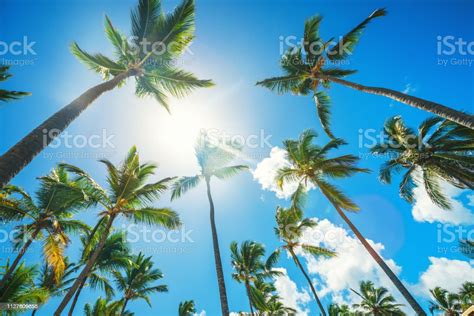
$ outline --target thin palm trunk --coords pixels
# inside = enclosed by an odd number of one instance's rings
[[[126,306],[128,302],[128,298],[125,298],[124,303],[121,310],[120,315],[123,315],[126,309]]]
[[[27,250],[31,245],[33,241],[36,237],[41,229],[37,228],[23,246],[20,250],[18,254],[12,264],[6,272],[1,281],[0,282],[0,289],[3,289],[6,284],[7,281],[11,276],[15,270],[17,266]]]
[[[218,239],[217,230],[215,222],[215,212],[214,205],[211,194],[210,183],[210,179],[206,178],[207,195],[209,200],[210,208],[210,220],[212,235],[214,256],[218,283],[220,299],[222,315],[227,316],[229,315],[229,310],[227,298],[226,289],[223,271]]]
[[[54,114],[32,131],[0,157],[0,188],[5,185],[14,177],[27,165],[32,161],[34,157],[44,149],[58,136],[68,127],[70,123],[78,117],[96,99],[105,92],[112,90],[123,80],[131,76],[136,75],[136,69],[132,69],[114,77],[114,78],[91,88],[70,103]]]
[[[402,93],[391,89],[376,87],[369,87],[348,81],[330,76],[320,76],[321,79],[325,79],[363,92],[384,96],[419,109],[424,110],[469,128],[474,130],[474,116],[461,112],[437,103],[429,101]]]
[[[59,316],[65,308],[75,293],[78,289],[83,280],[89,275],[97,259],[105,244],[107,238],[110,232],[113,222],[116,216],[114,214],[110,216],[100,240],[97,246],[92,255],[87,262],[86,265],[71,287],[68,292],[64,297],[54,314],[55,316]]]
[[[418,303],[395,274],[380,256],[367,241],[357,228],[349,219],[345,214],[337,205],[333,204],[339,214],[362,244],[371,256],[377,263],[404,297],[416,313],[418,315],[426,316],[426,314]]]
[[[248,281],[245,281],[245,285],[247,294],[249,301],[250,311],[250,315],[253,316],[254,314],[253,306],[251,298],[251,294],[250,285]]]
[[[74,298],[71,304],[71,306],[68,313],[68,316],[72,316],[79,297],[84,286],[87,280],[87,276],[81,283],[76,293],[75,294]]]
[[[322,304],[318,296],[310,278],[309,277],[301,263],[296,255],[293,250],[289,249],[289,251],[297,265],[305,277],[309,285],[317,303],[320,310],[323,316],[326,316],[326,313]]]
[[[36,309],[33,309],[31,316],[35,316],[38,309],[39,308],[34,308]]]

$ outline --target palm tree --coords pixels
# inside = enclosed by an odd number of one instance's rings
[[[83,269],[65,296],[55,312],[55,316],[59,316],[87,276],[89,275],[101,252],[112,229],[114,222],[120,215],[137,223],[152,225],[160,225],[169,229],[177,228],[181,224],[177,213],[169,208],[157,208],[149,204],[158,199],[161,193],[166,190],[171,178],[166,178],[153,183],[147,183],[148,179],[153,175],[157,168],[155,164],[147,163],[141,164],[136,148],[132,147],[123,163],[118,167],[107,160],[100,160],[107,167],[107,176],[108,190],[103,188],[86,172],[75,166],[62,164],[65,169],[76,175],[76,180],[87,194],[90,200],[98,204],[103,210],[99,215],[99,221],[94,230],[103,225],[103,229],[96,246],[89,256]]]
[[[166,14],[162,11],[161,0],[139,0],[138,6],[131,12],[131,37],[134,43],[129,43],[126,37],[114,27],[107,16],[105,23],[105,32],[115,51],[115,61],[101,54],[89,54],[79,47],[76,42],[71,45],[71,52],[91,70],[101,75],[106,81],[89,89],[69,104],[54,114],[32,131],[0,157],[0,188],[7,183],[30,162],[39,153],[45,148],[102,94],[124,84],[129,77],[135,77],[137,97],[152,96],[165,108],[169,110],[167,101],[168,95],[180,98],[188,94],[196,88],[209,87],[214,84],[209,80],[199,80],[191,73],[176,67],[176,60],[186,49],[194,38],[195,24],[195,11],[194,0],[185,0],[170,13]]]
[[[339,305],[335,303],[333,303],[328,306],[328,315],[331,316],[349,316],[356,315],[356,313],[355,313],[350,310],[348,305],[342,304],[344,305]]]
[[[459,301],[459,296],[454,293],[450,293],[446,290],[439,287],[429,290],[434,300],[430,302],[430,311],[443,311],[446,316],[456,316],[460,315],[460,311],[461,307]]]
[[[149,295],[156,293],[168,292],[168,287],[165,285],[153,285],[154,282],[163,278],[163,274],[159,269],[153,268],[152,257],[145,257],[142,252],[137,255],[133,258],[131,266],[130,264],[123,275],[117,271],[112,272],[118,289],[123,293],[123,297],[121,300],[122,309],[119,315],[123,315],[124,312],[129,301],[144,299],[151,308],[151,304]]]
[[[460,289],[458,294],[462,307],[463,311],[467,310],[470,306],[474,305],[474,283],[472,282],[466,282],[464,283],[463,283]]]
[[[56,280],[55,275],[54,268],[50,267],[47,263],[42,266],[39,276],[36,282],[36,287],[48,291],[49,297],[53,297],[60,296],[73,281],[72,274],[76,272],[77,267],[74,263],[70,263],[68,257],[64,257],[65,266],[65,270],[61,279],[58,283]],[[39,307],[33,310],[31,315],[34,316],[39,308]]]
[[[353,307],[365,311],[369,315],[377,316],[390,315],[396,316],[397,315],[406,315],[399,309],[404,304],[397,304],[395,298],[390,294],[386,288],[382,287],[376,288],[372,281],[361,281],[360,284],[360,292],[350,289],[363,300],[357,304],[353,304]]]
[[[188,300],[190,301],[185,301],[180,303],[179,305],[178,312],[178,316],[193,316],[196,311],[195,305],[193,300]]]
[[[104,290],[107,299],[114,295],[114,290],[108,276],[114,271],[126,268],[132,264],[131,259],[129,255],[130,251],[129,245],[126,241],[126,236],[121,231],[110,235],[105,242],[103,249],[100,253],[91,270],[81,284],[76,292],[68,314],[69,316],[73,315],[73,312],[78,299],[87,281],[90,280],[90,284],[91,288]],[[92,251],[97,245],[100,232],[93,236],[81,237],[81,241],[83,245],[82,256],[80,261],[80,265],[85,265]]]
[[[15,246],[18,250],[18,254],[0,282],[0,288],[5,285],[20,262],[24,254],[35,240],[41,240],[43,244],[43,254],[49,266],[54,268],[54,277],[58,282],[61,278],[66,266],[64,259],[64,251],[70,240],[68,235],[74,233],[87,232],[89,227],[79,220],[71,219],[77,211],[86,208],[89,204],[86,196],[82,190],[77,188],[77,184],[69,178],[64,168],[58,167],[45,177],[40,178],[40,187],[36,194],[36,203],[27,192],[16,186],[7,186],[6,190],[10,193],[8,197],[0,199],[0,218],[4,221],[29,221],[25,224],[17,226],[17,233]]]
[[[253,282],[260,281],[279,272],[269,269],[265,264],[263,258],[265,255],[265,249],[262,244],[252,241],[244,241],[239,248],[238,244],[234,241],[230,246],[232,262],[231,263],[235,272],[231,275],[238,283],[244,283],[246,289],[246,293],[249,301],[250,311],[250,315],[254,315],[254,312],[251,297],[251,286]]]
[[[0,302],[8,302],[20,304],[43,304],[48,299],[50,294],[47,289],[36,287],[34,283],[34,279],[38,272],[35,266],[26,266],[22,262],[13,272],[10,276],[8,284],[0,287]],[[11,310],[4,310],[4,311],[6,316],[15,315],[23,311],[22,310],[15,309]],[[5,269],[4,274],[11,270],[8,264],[3,268]]]
[[[6,102],[9,101],[18,99],[24,96],[28,96],[32,94],[28,92],[13,91],[0,89],[0,101]],[[12,74],[8,73],[10,66],[0,65],[0,82],[1,82],[5,81],[11,77],[12,77]]]
[[[286,306],[281,302],[281,298],[275,293],[276,289],[274,285],[270,283],[260,280],[256,280],[251,287],[251,299],[252,303],[256,308],[259,312],[255,313],[258,315],[296,315],[296,310],[292,308]]]
[[[420,124],[417,132],[406,126],[400,116],[395,116],[385,122],[382,141],[371,149],[373,153],[391,156],[381,167],[379,177],[383,183],[391,183],[392,172],[400,172],[403,168],[407,169],[400,184],[400,196],[409,202],[413,203],[413,189],[417,180],[415,174],[420,173],[427,194],[434,203],[445,209],[451,209],[449,201],[440,188],[439,181],[443,180],[459,188],[474,188],[474,158],[469,153],[473,149],[474,130],[469,129],[452,122],[436,117],[429,118]]]
[[[124,316],[133,316],[134,314],[128,311],[126,311],[121,314],[120,313],[122,306],[120,301],[114,301],[110,302],[106,299],[99,297],[96,301],[93,306],[87,303],[84,307],[84,312],[85,316],[115,316],[119,315]]]
[[[226,289],[219,246],[218,235],[215,220],[215,214],[214,203],[212,198],[210,185],[212,176],[221,179],[226,179],[237,174],[241,171],[249,169],[244,165],[238,165],[228,166],[235,159],[239,152],[239,148],[234,144],[230,144],[226,142],[213,143],[210,139],[203,134],[199,138],[196,147],[196,157],[201,170],[198,175],[180,178],[174,183],[172,193],[172,200],[178,198],[190,189],[195,187],[204,181],[206,185],[207,192],[210,208],[210,221],[217,278],[219,290],[222,315],[229,315],[229,310]]]
[[[302,208],[305,202],[306,194],[302,185],[299,185],[297,189],[291,198],[292,202],[292,206],[288,208],[277,207],[276,214],[276,219],[277,227],[274,228],[276,235],[283,245],[276,250],[267,260],[267,266],[270,267],[276,263],[280,255],[281,250],[288,251],[294,261],[305,277],[310,287],[322,315],[326,315],[323,305],[320,301],[312,282],[296,254],[296,250],[300,249],[304,252],[316,256],[326,256],[328,257],[335,256],[335,253],[327,249],[300,242],[300,240],[306,229],[317,227],[317,222],[311,219],[302,217],[304,216]]]
[[[386,9],[377,9],[357,26],[345,35],[341,39],[336,45],[332,46],[332,39],[325,41],[319,36],[319,27],[323,16],[316,15],[305,21],[304,40],[301,46],[289,48],[280,60],[280,64],[285,74],[283,76],[266,79],[256,83],[280,94],[289,92],[299,95],[313,94],[319,118],[325,131],[330,137],[334,137],[330,129],[330,99],[326,92],[319,90],[320,86],[329,90],[331,83],[337,83],[356,90],[377,95],[381,95],[406,104],[435,114],[464,126],[474,129],[474,120],[473,116],[439,104],[386,88],[371,87],[348,81],[341,78],[354,74],[357,70],[344,69],[336,67],[326,66],[326,63],[338,63],[352,55],[354,49],[359,40],[363,30],[373,19],[386,15]]]
[[[284,182],[298,181],[306,185],[309,182],[320,189],[321,192],[329,201],[333,205],[337,212],[350,228],[368,252],[395,285],[418,315],[426,315],[420,306],[393,272],[379,255],[367,241],[356,227],[345,214],[343,210],[350,211],[359,211],[358,206],[352,201],[338,188],[326,180],[333,178],[344,178],[360,172],[368,172],[368,170],[356,167],[356,163],[359,159],[352,155],[344,155],[332,158],[326,157],[331,149],[335,149],[346,143],[341,139],[333,139],[325,145],[320,147],[312,143],[317,136],[315,132],[311,130],[307,130],[303,132],[298,140],[285,140],[284,145],[287,152],[287,158],[292,166],[280,169],[276,180],[281,187]]]

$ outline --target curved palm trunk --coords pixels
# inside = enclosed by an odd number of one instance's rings
[[[32,234],[30,237],[20,250],[17,256],[12,264],[6,272],[1,281],[0,282],[0,289],[3,289],[6,284],[7,281],[11,276],[15,270],[21,259],[34,240],[38,234],[40,230],[41,229],[36,229]]]
[[[71,304],[71,306],[68,313],[68,316],[72,316],[76,305],[79,297],[84,286],[86,282],[87,278],[87,276],[81,283],[76,293],[75,294],[74,298]]]
[[[120,316],[123,315],[126,309],[126,306],[128,302],[128,298],[125,298],[124,303],[121,310],[120,314],[119,314]]]
[[[73,296],[75,292],[79,289],[79,287],[82,282],[90,273],[97,259],[105,244],[107,238],[110,232],[113,222],[117,215],[111,215],[106,225],[105,229],[97,246],[92,255],[87,262],[86,265],[77,278],[61,302],[54,314],[55,316],[59,316],[65,308]]]
[[[68,127],[70,123],[74,120],[96,99],[105,92],[112,90],[123,80],[138,73],[135,68],[114,77],[113,79],[95,86],[85,92],[66,106],[54,114],[32,131],[0,157],[0,188],[4,186],[26,166],[38,154],[44,149],[58,136]]]
[[[210,206],[210,220],[212,235],[214,256],[218,283],[220,299],[222,315],[227,316],[229,315],[229,310],[227,298],[226,289],[221,258],[219,247],[218,237],[215,222],[215,212],[214,205],[211,194],[210,185],[210,179],[206,177],[207,194]]]
[[[246,281],[245,284],[247,294],[249,301],[250,311],[250,315],[253,316],[254,314],[253,306],[251,298],[251,294],[250,285],[248,281]]]
[[[367,241],[364,237],[356,227],[339,207],[332,202],[338,213],[350,228],[371,256],[377,263],[382,269],[396,287],[404,297],[416,313],[418,315],[426,316],[426,314],[418,303],[395,274],[380,256]]]
[[[405,94],[391,89],[375,87],[369,87],[348,81],[330,76],[320,76],[321,79],[325,79],[354,89],[359,91],[387,97],[397,101],[434,114],[474,130],[474,116],[453,109],[440,104]]]
[[[38,309],[33,309],[31,316],[35,316]]]
[[[322,315],[325,316],[326,316],[326,313],[322,304],[318,296],[310,278],[309,277],[304,268],[299,260],[299,259],[293,251],[294,250],[289,249],[291,255],[299,268],[304,275],[309,285],[317,303]]]

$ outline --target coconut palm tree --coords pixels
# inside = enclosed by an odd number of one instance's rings
[[[246,165],[229,165],[239,154],[240,148],[234,144],[229,143],[222,140],[217,140],[214,142],[203,133],[199,138],[195,149],[200,171],[198,175],[179,178],[173,185],[172,196],[172,200],[178,198],[190,189],[195,187],[203,181],[205,182],[210,209],[210,221],[213,245],[214,256],[220,299],[222,314],[229,315],[229,310],[221,257],[219,247],[218,235],[215,220],[215,210],[211,192],[211,180],[213,177],[223,180],[235,175],[241,171],[249,169]]]
[[[153,96],[160,105],[169,110],[167,99],[169,95],[180,98],[188,94],[196,88],[209,87],[214,84],[209,80],[199,80],[193,74],[175,66],[177,58],[184,53],[194,37],[195,25],[195,11],[194,0],[184,0],[171,13],[165,14],[162,9],[161,0],[139,0],[138,5],[131,13],[131,32],[132,44],[128,41],[126,36],[115,28],[107,16],[105,23],[105,32],[115,51],[115,58],[111,59],[102,54],[91,54],[86,52],[75,43],[71,45],[71,52],[91,70],[101,75],[106,81],[91,88],[70,103],[54,114],[32,131],[0,157],[0,188],[7,183],[30,162],[39,153],[45,148],[102,94],[126,83],[127,78],[134,77],[137,97]]]
[[[54,315],[59,316],[80,286],[83,281],[89,275],[103,248],[117,218],[122,216],[136,223],[152,225],[159,225],[169,229],[177,228],[181,225],[178,214],[169,208],[160,208],[149,205],[152,202],[158,200],[162,192],[166,190],[171,178],[167,178],[151,183],[146,183],[155,172],[158,166],[150,163],[140,163],[139,155],[135,147],[132,147],[122,164],[117,166],[107,160],[100,160],[107,167],[107,180],[108,186],[107,190],[102,187],[86,172],[75,166],[63,164],[62,166],[71,173],[76,175],[75,181],[79,183],[79,187],[85,191],[90,200],[94,202],[104,210],[99,213],[99,220],[94,230],[103,225],[100,236],[96,246],[88,258],[84,267],[56,310]]]
[[[112,271],[117,288],[123,293],[123,298],[120,300],[122,308],[120,315],[124,315],[123,314],[129,301],[144,299],[151,308],[150,294],[168,292],[168,287],[165,285],[153,285],[154,282],[163,278],[163,274],[159,269],[153,268],[152,257],[145,257],[143,253],[140,253],[132,259],[132,264],[128,266],[128,267],[123,274],[118,271]]]
[[[106,299],[99,297],[96,301],[93,306],[87,303],[84,307],[84,312],[85,316],[115,316],[119,315],[124,316],[133,316],[134,314],[128,311],[126,311],[121,314],[120,313],[122,306],[120,301],[114,301],[110,302]]]
[[[459,297],[457,294],[448,292],[448,291],[439,287],[429,290],[434,300],[430,302],[430,311],[442,311],[447,316],[456,316],[460,315],[461,307],[459,301]]]
[[[470,306],[474,305],[474,283],[472,282],[466,282],[464,283],[463,283],[460,289],[458,294],[460,302],[461,302],[462,308],[463,311],[467,310]]]
[[[333,303],[328,306],[328,316],[348,316],[357,315],[356,313],[351,311],[348,305],[343,304],[341,305],[334,303]]]
[[[288,208],[277,207],[276,214],[276,219],[277,227],[274,228],[277,237],[282,242],[282,246],[273,252],[267,261],[267,266],[270,267],[276,263],[282,250],[287,251],[291,256],[298,267],[306,279],[310,287],[322,315],[327,315],[319,298],[312,282],[296,254],[297,249],[315,256],[325,256],[329,257],[337,255],[333,251],[320,247],[301,242],[300,240],[306,229],[317,227],[317,222],[304,216],[302,208],[306,198],[306,193],[304,187],[300,184],[295,192],[292,196],[292,206]]]
[[[395,298],[390,294],[386,288],[382,287],[378,288],[374,286],[373,282],[369,281],[361,281],[360,284],[360,292],[351,289],[355,294],[359,296],[362,300],[359,304],[353,304],[353,307],[362,310],[368,314],[366,315],[380,316],[387,315],[391,315],[395,316],[400,315],[406,315],[400,309],[404,304],[397,304]]]
[[[296,310],[292,308],[285,306],[282,302],[280,297],[275,293],[276,289],[274,285],[270,283],[260,280],[256,280],[251,287],[251,297],[252,303],[258,311],[256,315],[296,315]]]
[[[70,241],[69,234],[87,232],[90,228],[79,220],[72,219],[75,213],[90,205],[84,191],[76,187],[77,183],[69,178],[64,168],[58,166],[47,176],[40,178],[40,187],[36,194],[36,201],[26,192],[17,186],[7,186],[6,190],[9,192],[9,196],[0,200],[0,219],[9,222],[25,221],[27,222],[16,227],[17,232],[15,246],[18,252],[9,269],[2,278],[0,282],[0,288],[5,285],[20,262],[23,256],[35,240],[43,241],[43,254],[48,265],[54,268],[56,281],[60,280],[65,270],[64,251]]]
[[[279,170],[276,180],[281,188],[285,182],[295,182],[303,183],[305,186],[310,183],[320,189],[321,193],[326,197],[336,210],[339,215],[347,224],[368,252],[387,275],[415,311],[417,315],[427,315],[420,306],[397,277],[371,245],[367,241],[356,227],[345,214],[343,210],[350,211],[358,211],[359,207],[338,188],[327,181],[328,179],[341,178],[346,178],[356,173],[367,172],[370,170],[356,167],[357,157],[352,155],[344,155],[331,158],[327,156],[330,150],[337,148],[346,143],[341,139],[333,139],[322,147],[312,144],[317,135],[313,130],[306,130],[300,136],[298,140],[288,140],[284,141],[284,147],[287,153],[287,158],[291,165],[290,167],[285,167]]]
[[[428,118],[419,125],[417,133],[411,128],[407,127],[400,116],[396,116],[387,120],[384,126],[382,141],[371,149],[374,154],[389,155],[390,159],[381,166],[379,176],[380,180],[384,183],[390,184],[392,172],[399,172],[403,169],[407,169],[400,184],[400,196],[409,202],[413,203],[413,189],[416,183],[421,181],[416,177],[418,172],[428,196],[434,203],[445,209],[451,209],[450,201],[441,190],[439,181],[445,181],[459,188],[474,188],[474,158],[469,154],[474,145],[474,130],[469,129],[452,122],[436,117]]]
[[[1,287],[0,288],[0,302],[7,302],[19,304],[43,304],[49,298],[50,294],[48,290],[40,287],[35,286],[34,281],[35,277],[38,273],[36,266],[26,266],[23,262],[15,269],[13,271],[9,278],[9,282]],[[22,312],[22,310],[16,309],[10,310],[2,310],[2,315],[16,315]],[[8,263],[4,268],[4,274],[11,270]]]
[[[65,270],[61,279],[58,283],[56,280],[55,275],[54,268],[50,267],[47,263],[43,265],[41,269],[38,277],[36,283],[36,287],[48,291],[50,297],[56,297],[61,295],[73,281],[75,279],[71,276],[77,271],[77,266],[69,261],[68,257],[64,257],[65,266]],[[31,315],[34,316],[39,308],[39,307],[33,310]]]
[[[386,9],[377,9],[358,25],[344,36],[334,46],[332,39],[325,41],[320,37],[319,28],[323,16],[316,15],[305,21],[304,40],[300,46],[290,47],[285,54],[281,57],[280,64],[284,72],[283,76],[266,79],[256,83],[280,94],[291,92],[298,95],[313,94],[319,118],[325,131],[330,137],[334,137],[330,127],[330,99],[324,90],[320,90],[321,85],[324,89],[329,89],[332,82],[360,91],[377,95],[381,95],[406,104],[435,114],[464,126],[474,129],[474,120],[473,116],[442,105],[390,89],[367,86],[341,79],[349,75],[354,74],[356,70],[345,69],[325,65],[333,63],[337,64],[351,56],[355,47],[358,42],[365,27],[374,19],[386,15]]]
[[[190,301],[185,301],[180,303],[179,305],[178,312],[178,316],[193,316],[196,311],[195,305],[193,300],[188,300]]]
[[[6,102],[9,101],[18,99],[24,96],[28,96],[32,94],[28,92],[13,91],[0,89],[0,101]],[[10,67],[5,65],[0,65],[0,82],[6,81],[8,79],[13,76],[8,71]]]
[[[250,314],[254,316],[254,312],[251,297],[251,285],[255,282],[260,280],[261,281],[268,277],[278,274],[278,271],[275,271],[265,265],[263,259],[265,255],[265,249],[262,244],[252,241],[243,241],[239,249],[238,243],[234,241],[230,244],[231,256],[231,263],[235,272],[231,275],[236,281],[245,285],[246,292],[249,302],[250,310]]]
[[[114,290],[109,278],[112,272],[115,271],[126,268],[132,264],[130,254],[130,249],[123,232],[117,232],[110,235],[105,242],[103,249],[100,253],[91,270],[81,284],[76,292],[69,311],[68,316],[72,315],[82,290],[89,280],[89,284],[92,289],[100,289],[104,291],[107,299],[114,296]],[[82,255],[79,265],[85,265],[92,251],[96,246],[101,232],[100,231],[93,236],[81,236],[81,241],[83,245]]]

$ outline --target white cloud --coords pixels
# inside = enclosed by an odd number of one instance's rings
[[[404,90],[402,90],[402,93],[407,94],[412,94],[410,93],[416,92],[416,88],[410,83],[406,83]]]
[[[277,268],[277,270],[283,273],[283,274],[274,278],[274,284],[283,304],[288,307],[292,308],[296,310],[298,316],[305,316],[309,314],[309,310],[304,306],[312,299],[306,290],[298,290],[296,285],[289,277],[286,269],[282,268]]]
[[[421,274],[419,282],[415,287],[418,294],[429,298],[429,289],[432,289],[438,286],[450,291],[455,292],[459,289],[462,283],[470,281],[470,282],[474,282],[474,266],[467,261],[455,260],[451,260],[443,257],[439,258],[429,256],[430,264],[426,271]]]
[[[452,210],[444,210],[432,202],[424,187],[422,178],[419,176],[415,176],[418,184],[413,190],[415,203],[413,203],[412,214],[415,220],[419,222],[427,222],[431,223],[435,222],[455,224],[455,225],[466,224],[474,224],[474,213],[470,210],[459,200],[459,196],[467,191],[455,187],[446,182],[442,181],[439,182],[442,191],[449,199],[452,206]],[[470,199],[469,206],[474,206],[474,196],[467,196]]]
[[[207,311],[203,310],[199,313],[195,313],[194,316],[206,316],[206,312]]]
[[[295,191],[297,187],[297,183],[285,183],[282,190],[277,185],[275,178],[277,174],[278,169],[291,166],[290,162],[286,159],[286,151],[278,147],[272,147],[269,158],[265,158],[257,164],[256,169],[252,172],[254,180],[258,181],[264,190],[268,190],[276,193],[277,198],[288,198]]]
[[[315,282],[318,291],[321,297],[329,296],[333,302],[349,304],[350,305],[358,300],[349,288],[358,289],[360,281],[366,280],[370,280],[374,282],[376,286],[385,286],[397,300],[402,303],[406,303],[392,283],[358,240],[344,228],[337,226],[325,219],[318,222],[318,226],[307,230],[301,241],[317,246],[325,247],[334,251],[337,253],[337,257],[327,258],[322,257],[318,258],[307,254],[299,253],[305,258],[308,270],[310,274],[319,278]],[[391,259],[384,259],[395,274],[399,274],[402,268]],[[368,240],[368,241],[379,254],[383,251],[385,245]]]

